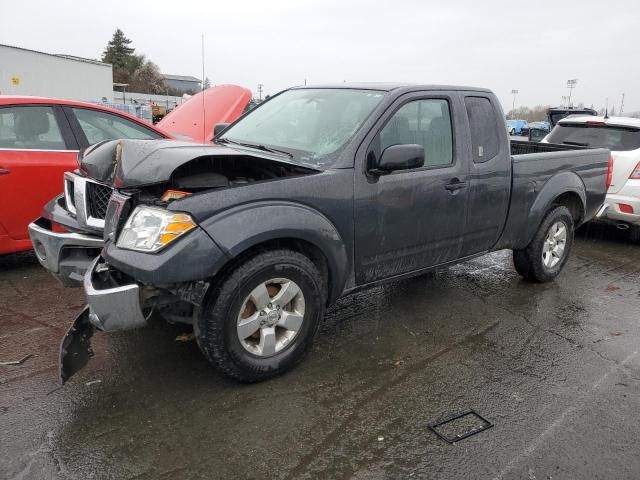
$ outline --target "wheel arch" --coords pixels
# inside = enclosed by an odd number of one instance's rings
[[[288,202],[264,203],[257,204],[253,203],[235,208],[228,212],[202,224],[202,226],[228,257],[228,261],[215,275],[224,274],[240,262],[266,249],[281,248],[289,248],[304,254],[314,262],[325,276],[327,284],[327,304],[331,304],[342,294],[349,275],[351,262],[342,237],[333,223],[319,212],[307,206]]]
[[[582,223],[586,209],[586,190],[584,184],[578,175],[573,172],[562,172],[552,177],[547,181],[538,194],[529,212],[529,215],[526,223],[525,242],[521,247],[528,245],[538,229],[546,214],[555,206],[564,206],[568,208],[572,215],[576,227]]]

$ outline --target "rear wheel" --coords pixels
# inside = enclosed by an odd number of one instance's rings
[[[310,346],[324,312],[325,298],[325,283],[319,270],[309,258],[295,251],[283,249],[260,253],[237,267],[218,284],[213,296],[206,302],[195,330],[199,346],[209,361],[221,368],[227,375],[244,382],[254,382],[268,379],[284,372],[299,362]]]
[[[538,230],[530,243],[525,249],[513,251],[513,260],[516,271],[527,280],[541,283],[551,281],[556,278],[564,266],[569,256],[572,247],[574,235],[574,227],[573,218],[569,210],[563,206],[558,206],[549,211],[541,223]]]
[[[640,243],[640,226],[633,226],[630,228],[629,237],[630,241],[634,243]]]

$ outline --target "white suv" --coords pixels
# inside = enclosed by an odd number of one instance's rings
[[[615,224],[619,229],[630,229],[631,237],[633,241],[640,241],[640,119],[621,117],[573,116],[561,120],[548,136],[544,140],[544,142],[595,147],[601,147],[610,149],[612,153],[613,169],[611,184],[606,197],[606,211],[600,219],[609,223]]]

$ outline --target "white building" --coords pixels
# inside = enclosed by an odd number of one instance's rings
[[[113,101],[113,74],[111,65],[96,61],[67,55],[57,55],[36,51],[0,44],[0,94],[9,95],[21,95],[40,96],[83,101],[99,101],[106,97],[108,102]]]

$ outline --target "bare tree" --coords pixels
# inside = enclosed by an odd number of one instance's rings
[[[529,122],[533,122],[546,120],[547,116],[547,111],[550,107],[547,105],[540,105],[530,108],[525,106],[519,107],[514,110],[510,110],[507,114],[507,118],[514,118],[527,120]]]
[[[142,93],[159,94],[167,93],[167,88],[164,83],[164,80],[157,65],[153,62],[147,61],[146,63],[134,71],[131,77],[131,91]]]

